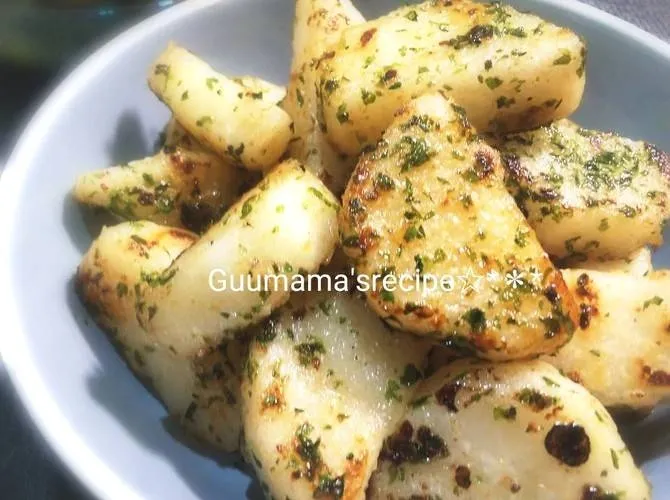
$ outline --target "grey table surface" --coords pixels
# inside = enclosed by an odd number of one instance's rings
[[[6,499],[51,500],[72,500],[91,498],[68,473],[39,435],[20,404],[0,363],[0,498]],[[3,158],[10,149],[18,126],[62,71],[58,68],[28,68],[15,65],[3,66],[0,61],[0,93],[3,97],[0,103],[0,169]],[[625,19],[666,40],[670,40],[670,0],[586,0],[586,2]],[[145,10],[136,14],[137,19],[147,15]]]

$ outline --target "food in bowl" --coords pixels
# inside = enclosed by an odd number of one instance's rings
[[[80,177],[73,195],[80,203],[104,208],[125,221],[103,229],[82,260],[76,279],[79,294],[93,317],[119,347],[131,369],[152,388],[189,433],[221,451],[240,451],[258,475],[269,497],[280,498],[618,498],[650,498],[649,487],[622,440],[609,411],[621,406],[647,411],[668,395],[670,364],[665,333],[669,313],[665,271],[652,270],[646,245],[658,245],[670,186],[667,155],[650,145],[578,127],[566,120],[578,106],[584,89],[586,46],[575,33],[504,5],[442,0],[402,8],[369,22],[346,0],[297,0],[292,75],[287,90],[256,78],[224,76],[186,50],[171,44],[149,69],[149,86],[173,113],[162,149],[155,156]],[[314,278],[328,290],[304,289]]]

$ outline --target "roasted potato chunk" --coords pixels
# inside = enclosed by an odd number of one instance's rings
[[[193,234],[176,229],[159,226],[149,222],[123,223],[105,229],[79,267],[76,281],[79,295],[99,326],[110,335],[134,373],[154,390],[172,417],[176,418],[190,435],[218,449],[225,451],[237,451],[241,431],[240,380],[246,345],[238,340],[226,341],[217,348],[203,352],[196,356],[179,356],[155,336],[161,332],[150,332],[142,328],[135,317],[137,313],[132,300],[127,299],[135,293],[127,280],[129,276],[162,271],[196,240]]]
[[[173,339],[172,345],[178,351],[196,352],[203,344],[216,345],[224,338],[229,338],[241,329],[260,321],[288,300],[290,290],[278,281],[265,278],[283,276],[290,283],[295,274],[315,272],[331,258],[337,242],[337,212],[340,204],[322,183],[297,162],[290,160],[278,166],[255,187],[244,195],[200,240],[180,256],[161,276],[147,282],[145,303],[159,302],[160,306],[151,318],[145,316],[146,325]]]
[[[476,137],[461,108],[438,93],[417,98],[396,113],[396,119],[374,150],[362,156],[344,195],[340,221],[341,240],[346,253],[354,259],[357,272],[367,277],[369,304],[392,326],[423,335],[489,359],[506,360],[554,352],[570,338],[577,310],[559,272],[555,269],[504,186],[503,173],[498,153]]]
[[[579,37],[570,31],[498,3],[484,4],[468,0],[448,1],[441,0],[403,7],[381,18],[347,29],[336,44],[332,45],[319,62],[321,76],[320,90],[323,106],[323,127],[338,150],[351,155],[358,153],[362,146],[375,143],[393,119],[393,111],[412,98],[430,91],[443,90],[466,110],[471,121],[479,131],[507,131],[526,130],[568,116],[578,107],[583,94],[586,49]]]
[[[147,265],[138,272],[133,267],[110,286],[112,291],[120,288],[126,292],[118,296],[119,307],[132,311],[133,326],[144,329],[166,348],[181,355],[193,355],[234,337],[239,330],[259,322],[287,300],[291,289],[284,281],[289,284],[295,274],[314,272],[330,259],[337,241],[337,201],[320,181],[293,160],[280,165],[253,189],[247,193],[213,226],[196,243],[189,235],[190,246],[176,255],[169,262],[163,256],[159,264]],[[95,259],[99,247],[107,242],[104,231],[88,252],[84,259]],[[140,236],[131,239],[137,253],[146,252],[151,244]],[[111,314],[110,326],[125,329],[125,316]]]
[[[205,230],[222,216],[225,211],[237,198],[243,185],[250,180],[250,173],[236,167],[198,145],[176,122],[172,121],[166,129],[166,144],[156,155],[122,165],[82,174],[77,180],[73,192],[74,199],[85,205],[104,208],[120,218],[128,220],[145,220],[173,227],[182,227],[199,233]]]
[[[615,134],[586,130],[566,119],[534,131],[507,136],[499,146],[502,153],[509,186],[545,249],[554,257],[566,259],[572,264],[595,258],[619,259],[624,258],[645,245],[659,245],[662,241],[663,225],[670,216],[670,158],[653,146],[621,137]]]
[[[178,122],[201,143],[232,163],[254,170],[268,169],[274,166],[285,152],[292,135],[292,121],[288,114],[279,107],[274,99],[275,93],[251,90],[234,80],[215,71],[207,64],[183,48],[170,44],[151,67],[148,79],[149,86],[156,96],[170,108]]]
[[[650,500],[651,492],[645,478],[635,464],[607,410],[582,387],[561,376],[552,366],[539,361],[498,364],[479,364],[461,361],[443,369],[421,384],[396,432],[387,439],[380,457],[380,466],[372,477],[368,498],[379,499],[437,498],[538,500],[629,498],[639,500]]]
[[[288,94],[283,107],[294,120],[295,137],[289,146],[289,154],[302,162],[334,192],[338,194],[342,192],[355,164],[355,158],[345,156],[334,150],[318,122],[320,99],[318,89],[319,75],[317,70],[319,58],[327,46],[336,40],[346,27],[363,22],[364,18],[348,0],[297,0],[294,25],[293,58]]]
[[[611,407],[625,406],[635,409],[644,409],[652,407],[670,395],[670,272],[664,271],[649,272],[643,277],[627,273],[578,270],[564,270],[563,274],[568,286],[579,302],[580,312],[580,324],[571,341],[557,353],[545,359],[575,381],[581,383],[605,405]]]
[[[245,452],[260,478],[269,488],[268,494],[275,498],[309,499],[314,498],[363,499],[368,480],[374,469],[384,439],[394,428],[421,375],[421,366],[428,347],[426,343],[407,335],[390,332],[380,319],[366,307],[364,300],[344,293],[295,294],[288,304],[256,331],[252,344],[242,387],[245,436]]]

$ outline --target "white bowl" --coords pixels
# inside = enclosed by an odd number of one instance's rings
[[[250,477],[231,466],[222,466],[177,442],[162,424],[164,409],[129,372],[103,334],[93,325],[75,295],[71,278],[91,239],[77,207],[68,194],[77,173],[146,155],[169,114],[145,87],[145,74],[152,60],[172,38],[229,74],[254,74],[279,82],[286,81],[289,66],[292,11],[290,0],[193,0],[176,6],[128,30],[84,61],[56,90],[36,114],[21,137],[0,181],[0,310],[2,355],[18,392],[45,437],[76,475],[99,497],[114,499],[176,499],[260,496],[260,490]],[[520,0],[509,2],[570,27],[585,37],[590,48],[587,94],[576,119],[590,127],[616,130],[630,137],[643,138],[670,151],[670,46],[627,23],[579,2],[564,0]],[[670,481],[664,471],[670,469],[670,413],[658,410],[651,419],[625,430],[634,454],[652,481],[658,498],[670,498]],[[365,15],[379,14],[401,3],[397,0],[359,0]],[[670,267],[670,248],[658,251],[656,265]]]

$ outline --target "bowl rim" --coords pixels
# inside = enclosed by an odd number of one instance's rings
[[[48,392],[39,369],[32,361],[26,333],[11,286],[13,245],[7,240],[0,247],[0,315],[3,319],[0,331],[0,353],[10,379],[23,405],[47,443],[74,476],[96,497],[106,499],[142,499],[141,495],[94,452],[62,414],[56,401]],[[123,31],[79,62],[49,94],[23,129],[8,159],[0,177],[0,234],[12,234],[19,219],[18,205],[28,171],[22,166],[34,163],[35,157],[32,145],[41,141],[78,93],[110,60],[132,49],[133,45],[163,28],[215,4],[231,3],[236,0],[193,0],[175,5],[145,19]],[[615,31],[619,35],[633,40],[670,61],[670,44],[623,19],[577,0],[534,0],[539,4],[551,6]]]

